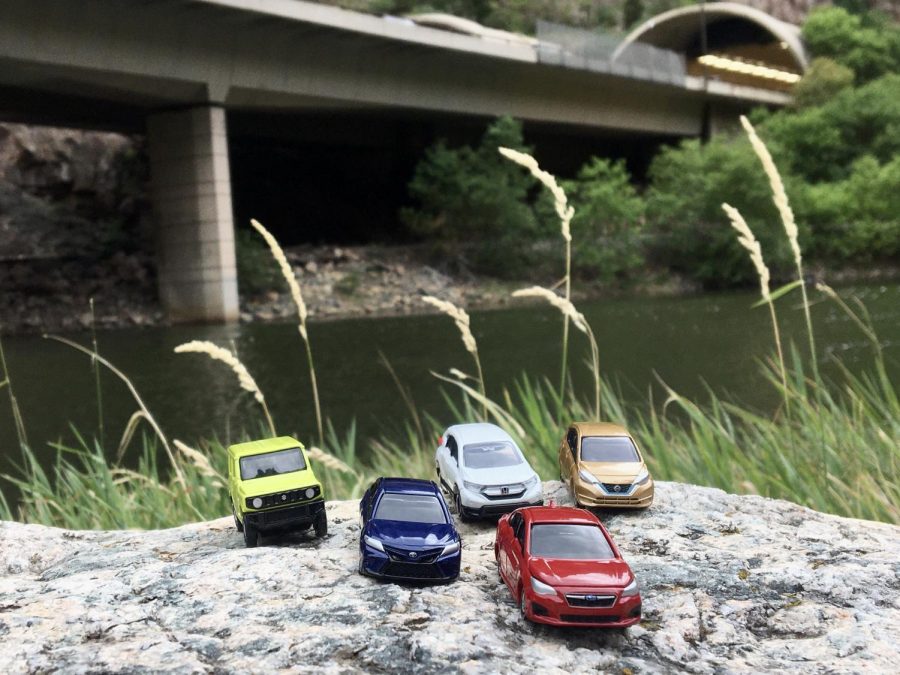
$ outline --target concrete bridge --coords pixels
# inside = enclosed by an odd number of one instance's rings
[[[296,0],[3,0],[0,4],[0,117],[21,121],[139,130],[147,134],[158,236],[160,298],[173,320],[233,321],[238,315],[238,302],[226,112],[318,111],[322,113],[398,109],[424,114],[506,116],[582,129],[601,129],[673,136],[697,136],[755,105],[783,105],[790,94],[767,77],[696,69],[698,30],[704,39],[722,18],[750,28],[751,40],[764,46],[751,52],[755,59],[783,39],[761,13],[737,16],[726,8],[693,22],[677,15],[678,26],[662,34],[678,33],[687,47],[681,52],[648,45],[633,36],[625,48],[586,32],[544,25],[535,39],[496,31],[450,17],[429,15],[412,19],[372,16]],[[793,45],[790,59],[778,61],[777,72],[801,73],[806,59]],[[718,35],[719,63],[727,63],[728,35]],[[755,66],[742,55],[735,56],[745,70]]]

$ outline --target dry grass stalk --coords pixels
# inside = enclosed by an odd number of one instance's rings
[[[358,475],[354,469],[344,462],[332,454],[314,446],[307,449],[307,453],[311,459],[328,468],[334,470],[350,475]]]
[[[592,357],[592,367],[595,383],[595,393],[594,409],[596,419],[600,420],[600,402],[601,384],[599,366],[599,349],[591,327],[582,313],[578,311],[570,301],[557,295],[548,289],[536,286],[514,291],[512,297],[534,297],[543,299],[558,309],[567,319],[571,320],[576,329],[584,333],[589,339]]]
[[[472,356],[476,366],[478,380],[482,398],[485,398],[485,385],[476,341],[470,327],[470,318],[466,311],[450,302],[431,296],[423,296],[422,301],[434,307],[452,319],[460,333],[462,341],[466,349]],[[487,415],[486,405],[482,405],[483,416]]]
[[[277,263],[288,286],[298,314],[298,329],[304,343],[308,363],[319,441],[320,445],[324,445],[324,435],[321,409],[314,362],[306,324],[308,313],[299,285],[283,250],[273,235],[260,223],[256,219],[251,219],[251,225],[264,239]]]
[[[174,349],[174,353],[195,353],[204,354],[215,360],[222,362],[230,368],[237,378],[241,388],[251,393],[262,408],[265,415],[273,437],[277,435],[273,421],[270,414],[263,394],[247,369],[233,353],[227,349],[218,346],[211,342],[197,340],[179,345]]]
[[[565,300],[571,301],[571,262],[572,258],[571,245],[572,239],[570,226],[574,213],[574,208],[568,204],[567,196],[553,175],[541,169],[533,157],[525,153],[501,146],[498,151],[505,157],[528,169],[534,177],[550,190],[554,198],[554,207],[560,220],[562,236],[566,245],[564,282],[565,288]],[[567,369],[568,341],[568,329],[569,319],[567,314],[564,319],[562,346],[562,356],[560,386],[560,402],[564,398]]]
[[[871,325],[868,324],[855,312],[851,308],[835,290],[826,284],[820,282],[816,284],[816,289],[827,296],[835,302],[860,329],[872,343],[878,355],[879,361],[883,360],[883,356],[881,343]],[[859,303],[861,307],[865,310],[863,304]],[[868,319],[868,312],[865,313]]]
[[[147,421],[161,442],[176,475],[176,479],[186,491],[187,485],[184,476],[173,454],[168,440],[160,427],[139,395],[133,384],[127,376],[110,362],[96,352],[66,338],[50,335],[43,335],[44,338],[56,341],[71,347],[91,357],[113,373],[126,385],[140,409],[141,417]]]
[[[505,157],[525,168],[539,181],[550,190],[554,198],[554,206],[561,223],[561,233],[566,242],[571,242],[570,222],[574,214],[574,208],[568,205],[567,197],[564,191],[558,184],[554,176],[540,168],[536,160],[530,155],[510,148],[500,147],[499,152]]]
[[[224,486],[225,479],[223,475],[216,470],[212,465],[208,457],[201,452],[187,445],[176,438],[173,442],[174,446],[195,466],[200,474],[204,476],[217,479],[222,486]]]
[[[11,410],[15,428],[20,447],[28,447],[28,440],[24,423],[8,370],[6,365],[5,356],[2,345],[2,341],[0,341],[0,368],[3,379],[0,383],[0,388],[7,387]]]
[[[773,201],[780,215],[793,255],[801,290],[810,346],[812,363],[816,380],[818,381],[818,371],[814,335],[805,283],[802,266],[802,254],[799,242],[799,233],[795,218],[789,202],[781,176],[768,149],[757,133],[753,126],[743,114],[740,118],[743,127],[755,152],[759,158],[769,181],[773,194]]]
[[[770,291],[770,272],[764,261],[760,245],[743,217],[738,210],[726,203],[722,203],[722,207],[730,219],[732,227],[738,232],[738,241],[748,252],[759,278],[762,298],[769,307],[779,363],[786,408],[789,409],[786,370],[777,318]]]

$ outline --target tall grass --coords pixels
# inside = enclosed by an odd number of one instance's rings
[[[798,351],[792,348],[789,364],[781,352],[773,299],[802,283],[802,268],[796,232],[777,172],[761,153],[793,248],[800,282],[771,293],[760,247],[739,214],[726,210],[760,274],[761,293],[772,314],[778,364],[761,364],[761,384],[776,389],[791,414],[768,414],[743,407],[710,391],[706,402],[691,401],[660,381],[665,400],[658,406],[651,391],[646,406],[626,405],[620,395],[599,377],[599,352],[589,324],[568,299],[543,288],[523,289],[518,295],[538,296],[552,303],[591,340],[595,391],[586,403],[570,385],[558,390],[546,380],[532,380],[525,374],[493,400],[486,395],[479,361],[478,389],[467,384],[470,377],[458,371],[436,376],[462,394],[461,398],[445,396],[449,419],[459,421],[490,417],[505,427],[520,444],[533,466],[545,480],[558,477],[557,447],[569,421],[600,417],[626,425],[638,440],[657,479],[686,481],[737,492],[782,498],[837,514],[900,523],[900,399],[887,371],[884,353],[863,305],[857,303],[858,311],[827,285],[818,290],[837,303],[873,344],[875,367],[870,374],[857,374],[837,363],[840,377],[826,382],[819,374],[805,287],[803,302],[812,353],[809,371]],[[121,466],[121,456],[113,461],[100,445],[77,434],[74,447],[57,446],[57,459],[48,472],[21,438],[24,460],[17,476],[6,476],[23,495],[17,507],[0,498],[0,517],[72,527],[159,527],[228,513],[228,499],[223,484],[225,449],[216,441],[202,443],[197,450],[176,442],[177,456],[126,376],[91,350],[61,338],[55,338],[91,356],[121,377],[140,406],[136,420],[146,419],[155,433],[144,435],[136,470]],[[433,476],[434,440],[447,424],[415,409],[407,396],[411,417],[397,433],[360,443],[354,424],[341,436],[329,423],[327,436],[319,420],[320,447],[310,450],[330,498],[358,496],[377,475]],[[463,341],[477,359],[477,351],[465,314]],[[165,447],[172,467],[157,465],[157,445]],[[286,265],[276,241],[271,247],[283,270]],[[12,393],[0,345],[3,382]],[[302,311],[300,330],[311,359]],[[754,148],[762,142],[753,134]]]

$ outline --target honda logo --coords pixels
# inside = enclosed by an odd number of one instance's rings
[[[501,494],[504,495],[508,495],[509,493],[509,488],[505,486],[501,488]]]

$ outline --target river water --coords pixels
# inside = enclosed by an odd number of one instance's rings
[[[217,437],[226,443],[260,422],[259,410],[248,395],[242,395],[230,370],[202,355],[174,355],[175,345],[199,338],[235,347],[264,392],[279,430],[312,441],[316,430],[303,349],[294,324],[259,324],[228,326],[184,326],[107,331],[98,334],[99,351],[128,375],[169,437],[192,443],[200,438]],[[616,381],[631,405],[648,406],[648,387],[656,387],[655,401],[662,401],[654,373],[684,395],[703,398],[706,386],[762,410],[776,405],[775,392],[761,380],[758,364],[772,349],[772,333],[766,308],[750,309],[757,296],[747,292],[674,298],[629,297],[586,302],[579,305],[597,334],[603,377]],[[440,384],[429,371],[445,372],[453,366],[470,373],[473,368],[451,320],[441,315],[311,322],[310,329],[324,413],[342,433],[355,419],[360,439],[397,430],[409,416],[390,375],[378,357],[382,352],[413,396],[417,407],[450,424]],[[35,336],[4,338],[7,362],[32,447],[48,465],[55,453],[49,443],[74,441],[73,427],[89,437],[97,434],[97,402],[89,358],[63,345]],[[562,322],[557,310],[541,306],[472,313],[472,328],[479,344],[489,394],[509,385],[523,372],[558,379]],[[862,334],[832,302],[822,300],[812,307],[820,358],[836,355],[856,371],[871,363],[871,349]],[[855,294],[866,304],[886,350],[893,378],[900,375],[900,284],[844,288],[842,294]],[[137,407],[123,385],[106,371],[101,377],[107,447],[113,452],[127,420]],[[0,391],[0,473],[10,472],[20,459],[5,389]],[[798,294],[778,302],[784,339],[805,347],[806,332]],[[586,341],[573,332],[571,361],[580,391],[589,396],[592,381],[583,361],[590,356]],[[88,345],[89,333],[66,336]],[[837,373],[825,363],[824,373]]]

